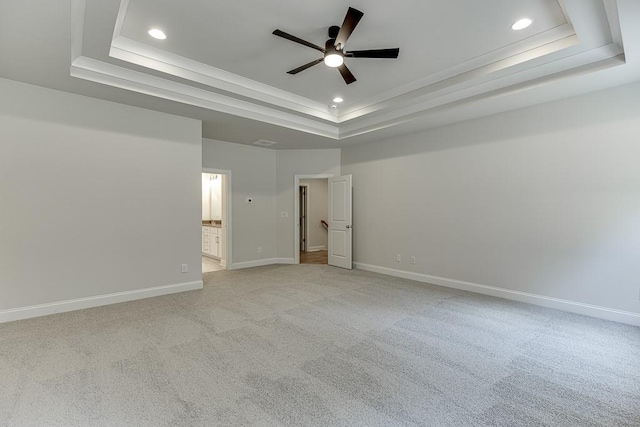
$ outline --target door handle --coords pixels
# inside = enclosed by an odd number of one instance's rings
[[[352,226],[350,225],[346,225],[347,230],[348,229],[352,229]]]

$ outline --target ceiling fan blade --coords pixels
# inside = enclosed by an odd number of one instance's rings
[[[275,29],[272,34],[289,40],[302,45],[315,49],[321,52],[325,53],[326,51],[325,49],[312,43],[306,41],[297,37],[282,31],[278,29]]]
[[[345,64],[340,65],[342,66],[337,67],[344,80],[347,85],[352,83],[356,81],[356,78],[346,66]]]
[[[394,59],[398,57],[400,48],[394,48],[392,49],[381,49],[365,50],[345,52],[345,57],[366,58],[385,58]]]
[[[286,73],[294,75],[309,68],[322,62],[323,62],[324,58],[320,58],[297,68],[289,71]]]
[[[360,11],[353,8],[349,7],[343,23],[336,38],[335,43],[335,47],[339,50],[343,50],[346,43],[351,34],[363,16],[363,12]]]

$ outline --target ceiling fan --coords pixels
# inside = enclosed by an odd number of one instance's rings
[[[344,63],[344,58],[380,58],[397,59],[399,52],[399,48],[385,49],[378,49],[355,51],[345,51],[344,48],[348,39],[365,13],[350,7],[349,7],[343,23],[341,27],[335,26],[331,26],[328,31],[329,38],[326,42],[324,48],[277,29],[272,34],[317,50],[323,53],[323,57],[289,71],[286,73],[294,75],[324,61],[327,66],[337,68],[347,85],[356,81],[355,77]]]

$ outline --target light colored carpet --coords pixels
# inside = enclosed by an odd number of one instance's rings
[[[240,426],[368,426],[411,425],[440,426],[640,426],[640,328],[359,271],[352,272],[321,265],[264,267],[207,274],[204,290],[0,325],[0,425],[157,426],[201,425]]]

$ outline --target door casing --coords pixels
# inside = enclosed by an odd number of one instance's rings
[[[203,168],[201,173],[208,173],[225,175],[225,185],[226,199],[223,207],[225,211],[224,214],[226,221],[225,239],[226,251],[225,255],[226,257],[224,267],[228,270],[233,269],[232,256],[232,171],[224,169]]]

